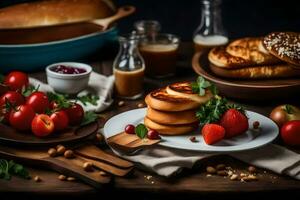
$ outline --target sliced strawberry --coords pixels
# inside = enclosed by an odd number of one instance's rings
[[[210,145],[215,143],[218,142],[224,138],[225,134],[225,129],[221,126],[217,124],[208,124],[204,125],[201,132],[205,142],[206,142],[206,144]]]
[[[228,109],[223,115],[220,121],[220,125],[224,127],[226,131],[226,133],[225,137],[228,138],[235,137],[233,136],[239,135],[247,131],[249,127],[248,120],[248,118],[242,113],[235,109]]]

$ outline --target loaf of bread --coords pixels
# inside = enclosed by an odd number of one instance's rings
[[[300,76],[300,69],[295,69],[292,65],[285,63],[281,63],[283,64],[271,65],[249,66],[245,68],[231,69],[223,68],[210,64],[210,70],[215,74],[222,77],[236,79],[256,79],[277,78],[298,77]]]
[[[45,26],[61,24],[84,21],[103,18],[113,15],[115,12],[115,8],[113,4],[110,0],[43,0],[39,1],[19,4],[7,7],[0,9],[0,29],[18,28],[22,28],[40,26]]]

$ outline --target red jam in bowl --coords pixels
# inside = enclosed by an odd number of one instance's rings
[[[52,67],[51,66],[50,70],[57,73],[64,74],[81,74],[86,72],[86,70],[85,69],[71,66],[59,65],[57,65]]]

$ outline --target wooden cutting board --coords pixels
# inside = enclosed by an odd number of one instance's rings
[[[75,157],[71,159],[68,159],[63,156],[50,157],[47,152],[47,149],[41,150],[18,149],[10,147],[0,145],[0,157],[8,159],[16,160],[26,164],[35,166],[48,168],[69,176],[75,177],[75,178],[93,186],[99,188],[106,184],[110,183],[112,175],[120,176],[124,176],[131,172],[133,168],[133,163],[129,162],[110,154],[106,153],[94,146],[90,147],[93,149],[92,155],[90,151],[86,151],[82,148],[79,148],[79,150],[82,154],[78,155],[74,149]],[[93,165],[93,171],[85,171],[83,167],[85,162],[91,162]],[[94,156],[97,156],[97,159],[90,159]],[[101,171],[107,172],[104,175]],[[99,153],[94,154],[96,152]]]

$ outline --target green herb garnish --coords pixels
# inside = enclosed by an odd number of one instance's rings
[[[77,98],[79,101],[83,103],[83,105],[85,105],[86,107],[87,103],[89,103],[96,106],[97,104],[98,99],[99,101],[99,97],[95,95],[89,94],[86,95],[78,97]]]
[[[86,113],[85,111],[84,117],[80,125],[83,126],[81,125],[86,125],[91,123],[95,121],[99,118],[99,115],[92,111],[87,111]]]
[[[58,109],[67,108],[68,108],[73,104],[66,98],[69,96],[65,95],[56,93],[48,92],[47,95],[50,102],[53,101],[57,103],[58,105]]]
[[[29,179],[30,178],[29,173],[22,165],[18,164],[11,160],[12,161],[8,161],[4,159],[0,159],[0,178],[2,178],[6,180],[10,180],[12,175],[15,175],[25,179]]]
[[[216,95],[218,92],[216,86],[205,79],[201,76],[199,76],[196,81],[191,83],[192,91],[199,94],[199,96],[204,96],[206,93],[206,89],[208,89],[213,93],[211,94]]]
[[[148,130],[144,124],[138,124],[135,128],[135,132],[138,137],[142,139],[146,137],[147,135]]]
[[[199,120],[200,122],[200,126],[202,126],[209,123],[213,123],[218,122],[224,113],[229,109],[235,109],[245,114],[245,112],[244,108],[235,104],[232,104],[228,103],[227,99],[216,96],[216,98],[213,98],[206,103],[205,105],[201,106],[197,112],[196,111],[196,116]]]
[[[30,96],[33,92],[35,92],[39,90],[40,85],[36,86],[38,87],[30,86],[29,86],[22,88],[22,92],[21,90],[22,95],[26,97]]]

